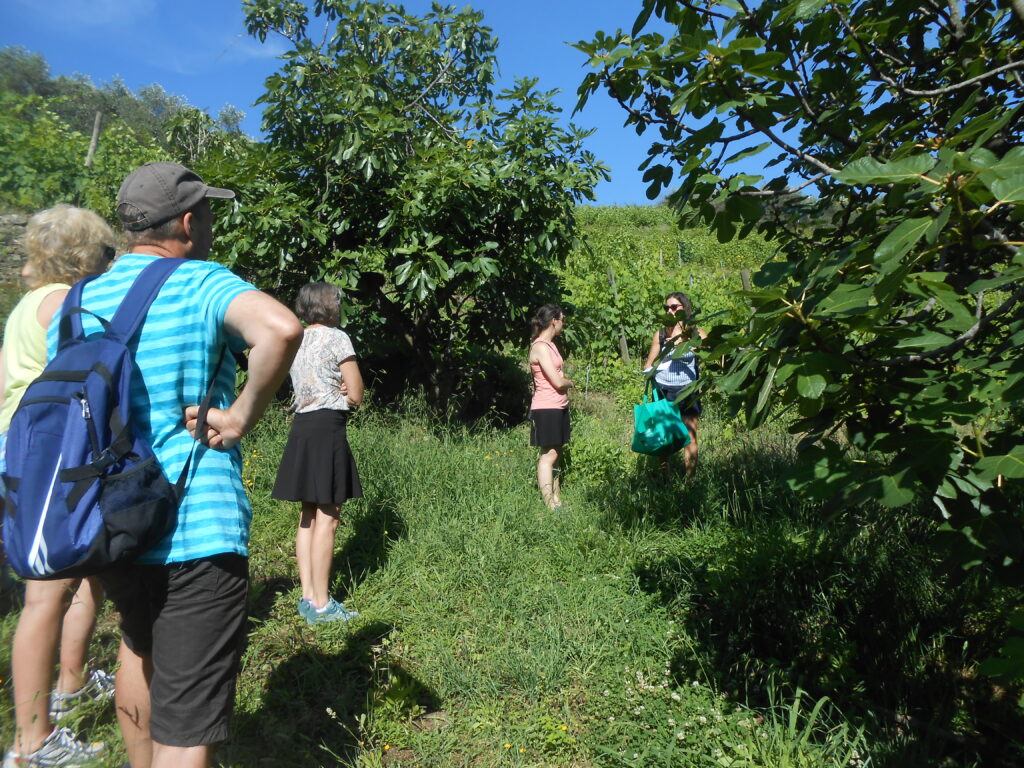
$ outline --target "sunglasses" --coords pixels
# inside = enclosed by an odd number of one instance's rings
[[[683,309],[683,305],[679,304],[675,304],[673,305],[669,304],[665,304],[664,308],[666,312],[671,312],[673,313],[679,310]]]

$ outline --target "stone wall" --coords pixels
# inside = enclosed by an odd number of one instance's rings
[[[23,240],[26,225],[29,217],[22,214],[0,214],[0,285],[19,285],[20,275],[25,256]]]

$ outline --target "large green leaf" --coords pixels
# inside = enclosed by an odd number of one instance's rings
[[[991,480],[1000,475],[1015,479],[1024,478],[1024,444],[1014,448],[1007,454],[979,459],[975,466],[981,477]]]
[[[802,397],[812,399],[816,399],[820,397],[825,389],[827,382],[825,377],[820,374],[798,374],[797,379],[797,390]]]
[[[999,201],[1017,203],[1024,202],[1024,171],[1018,171],[1005,178],[998,178],[986,184]]]
[[[871,286],[846,283],[842,283],[826,296],[818,306],[816,312],[826,314],[844,315],[865,312],[870,308],[873,302],[873,290]]]
[[[875,253],[875,261],[882,266],[881,273],[886,274],[892,271],[903,257],[913,248],[929,228],[932,222],[932,218],[926,217],[906,219],[893,229],[879,246]]]
[[[839,181],[849,185],[886,184],[913,181],[934,167],[935,159],[929,155],[917,155],[892,162],[882,162],[869,157],[861,158],[850,163],[834,177]]]

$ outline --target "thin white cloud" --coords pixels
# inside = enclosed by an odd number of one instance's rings
[[[283,42],[269,40],[262,44],[242,33],[208,40],[190,39],[176,39],[171,45],[169,41],[148,49],[147,58],[150,65],[181,75],[193,76],[211,72],[224,65],[236,65],[276,58],[289,49]]]
[[[52,29],[64,32],[73,32],[85,27],[130,27],[150,16],[155,12],[157,0],[47,0],[43,2],[36,0],[13,0],[16,4],[21,6],[34,16],[37,22],[48,25]]]
[[[261,43],[257,40],[241,32],[233,38],[227,45],[219,58],[231,61],[243,62],[253,60],[260,60],[279,57],[290,48],[283,40],[275,39],[268,39],[265,43]]]

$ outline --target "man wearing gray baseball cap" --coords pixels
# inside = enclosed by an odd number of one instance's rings
[[[133,232],[155,228],[184,214],[205,199],[234,199],[235,193],[231,190],[209,186],[195,173],[182,165],[172,162],[163,161],[147,163],[128,176],[119,189],[117,211],[119,217],[126,230]]]
[[[116,683],[116,710],[132,768],[204,768],[211,765],[213,746],[226,737],[244,632],[251,509],[242,484],[238,443],[256,424],[286,374],[301,341],[302,327],[290,310],[218,264],[206,261],[213,243],[210,199],[232,199],[232,191],[208,185],[190,169],[170,161],[144,164],[123,180],[116,205],[130,249],[108,271],[85,286],[82,307],[109,319],[142,269],[158,258],[186,258],[164,283],[131,345],[142,386],[133,386],[130,411],[137,430],[144,433],[172,484],[180,474],[196,438],[206,439],[209,447],[197,446],[174,531],[136,562],[106,572],[101,578],[121,617],[122,639]],[[226,347],[236,352],[249,347],[248,380],[236,399],[233,357],[222,353]],[[216,366],[212,400],[203,434],[196,436],[198,408]],[[86,334],[96,331],[100,322],[83,314]],[[56,337],[51,328],[51,356]]]

